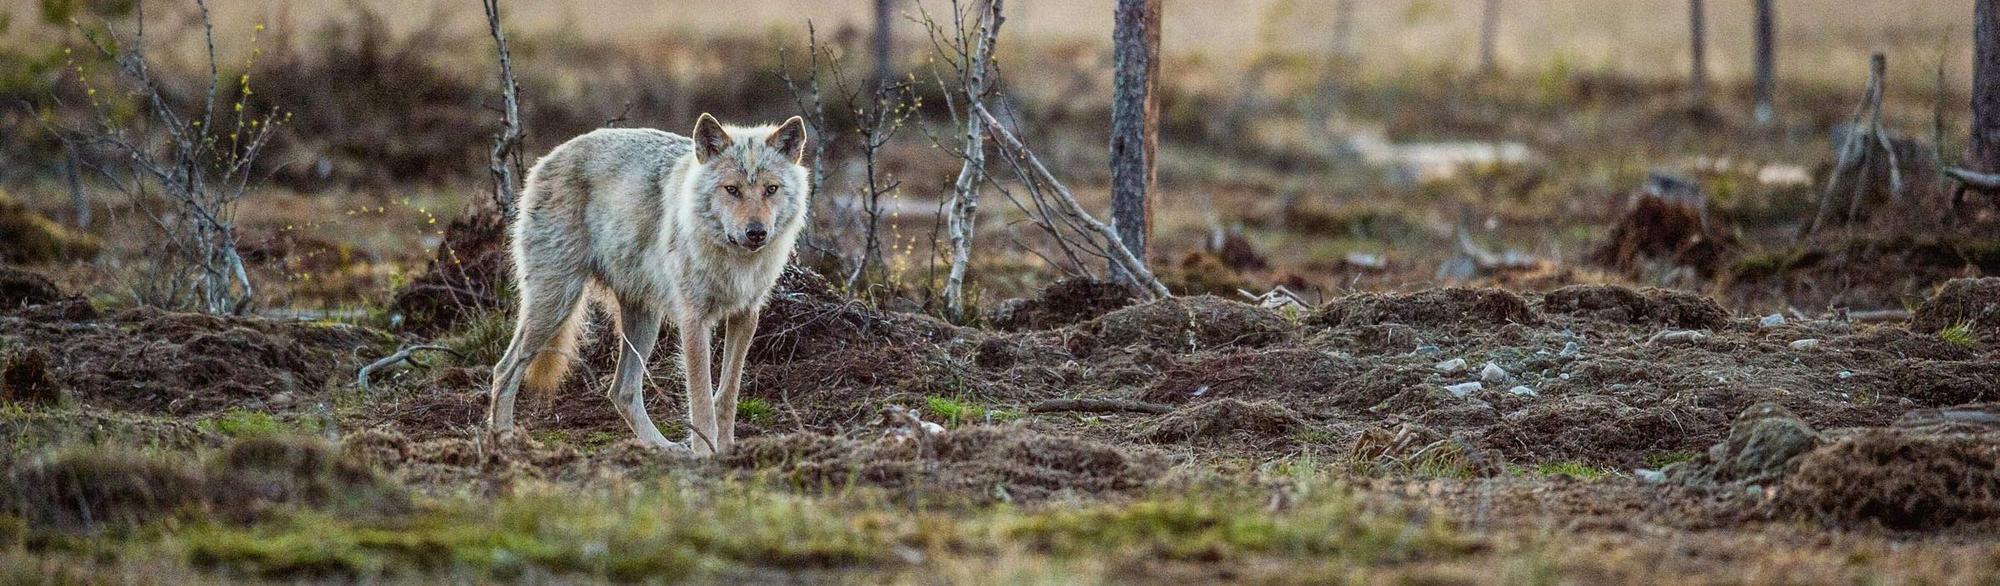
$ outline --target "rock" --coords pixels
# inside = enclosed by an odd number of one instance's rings
[[[1449,374],[1459,372],[1466,368],[1467,362],[1462,358],[1455,358],[1453,359],[1437,363],[1433,368],[1439,372]]]
[[[1667,475],[1663,471],[1648,469],[1634,469],[1634,476],[1645,483],[1652,484],[1658,484],[1662,483],[1667,479]]]
[[[1508,392],[1517,396],[1532,397],[1538,397],[1539,395],[1535,389],[1524,385],[1518,385],[1509,389]]]
[[[1581,347],[1576,341],[1571,341],[1566,343],[1562,349],[1557,355],[1561,357],[1572,357],[1580,354]]]
[[[1801,351],[1809,351],[1816,350],[1820,344],[1820,339],[1807,338],[1794,341],[1788,345],[1792,350]]]
[[[1658,333],[1648,339],[1647,344],[1664,343],[1699,342],[1707,338],[1707,334],[1692,330],[1672,330]]]
[[[1766,484],[1782,479],[1791,460],[1819,446],[1824,438],[1788,409],[1774,403],[1764,402],[1749,407],[1736,418],[1725,441],[1714,445],[1704,454],[1675,469],[1675,480],[1688,484],[1717,484],[1721,483]]]
[[[1786,321],[1782,314],[1774,313],[1762,317],[1759,321],[1759,328],[1769,328],[1785,324]]]
[[[1451,393],[1454,397],[1463,398],[1473,393],[1483,390],[1483,386],[1481,382],[1474,381],[1443,387],[1447,392]]]
[[[1481,381],[1486,383],[1495,384],[1500,384],[1509,380],[1511,376],[1504,368],[1492,362],[1487,362],[1481,370]]]

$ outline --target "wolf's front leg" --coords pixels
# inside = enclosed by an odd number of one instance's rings
[[[681,351],[689,403],[689,446],[697,456],[712,456],[718,449],[713,387],[711,381],[711,345],[713,324],[698,317],[683,318],[679,326],[681,341]]]
[[[734,431],[740,385],[748,348],[753,337],[759,318],[759,312],[754,309],[728,317],[725,323],[723,360],[716,406],[717,422],[718,452],[727,451],[733,444],[735,436]]]

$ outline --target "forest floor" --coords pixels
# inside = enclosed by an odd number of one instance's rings
[[[1913,325],[1735,316],[1706,297],[1667,290],[1581,284],[1535,295],[1464,287],[1344,297],[1318,310],[1285,312],[1204,296],[1137,302],[1085,281],[1066,281],[1014,306],[1008,329],[959,327],[922,315],[877,311],[841,296],[810,272],[792,271],[780,286],[749,358],[741,444],[726,456],[701,461],[654,452],[634,442],[604,396],[607,344],[592,345],[582,370],[562,391],[527,401],[524,439],[498,443],[482,431],[487,364],[502,336],[467,333],[450,339],[454,353],[379,374],[365,393],[352,382],[355,367],[397,349],[396,336],[351,325],[96,308],[56,293],[0,316],[8,405],[0,415],[8,472],[0,529],[9,579],[166,580],[181,578],[345,579],[658,578],[931,582],[1025,579],[1041,582],[1240,579],[1258,581],[1592,582],[1670,579],[1688,583],[1989,582],[2000,577],[2000,408],[1993,405],[2000,355],[1994,311],[2000,279],[1958,280],[1916,311]],[[650,407],[670,432],[681,429],[677,374],[659,368]],[[944,427],[934,434],[882,416],[893,405]]]

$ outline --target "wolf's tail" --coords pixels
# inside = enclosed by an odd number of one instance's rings
[[[523,385],[531,394],[547,394],[555,389],[562,383],[570,368],[571,363],[576,357],[589,303],[577,303],[575,308],[558,327],[556,335],[546,348],[532,358],[526,370]]]

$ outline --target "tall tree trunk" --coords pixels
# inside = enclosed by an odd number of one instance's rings
[[[879,91],[888,86],[893,75],[893,43],[892,34],[893,6],[894,0],[875,0],[874,9],[874,87]]]
[[[1112,223],[1125,247],[1141,262],[1145,262],[1145,253],[1151,230],[1152,218],[1149,196],[1156,191],[1155,155],[1157,146],[1159,106],[1157,88],[1159,67],[1161,0],[1118,0],[1114,25],[1114,93],[1109,151],[1112,183]],[[1115,280],[1130,285],[1139,285],[1114,262],[1111,270]]]
[[[1983,173],[2000,173],[2000,0],[1975,0],[1973,86],[1971,101],[1972,117],[1966,164],[1972,170]]]
[[[1768,125],[1774,121],[1775,63],[1775,15],[1774,0],[1755,0],[1755,109],[1754,114],[1756,122],[1761,125]]]
[[[1491,75],[1498,72],[1497,54],[1496,55],[1500,13],[1502,6],[1501,0],[1485,0],[1483,10],[1480,37],[1480,72],[1484,75]]]
[[[1709,90],[1709,84],[1706,59],[1706,29],[1704,0],[1689,0],[1691,55],[1690,88],[1692,95],[1697,102],[1706,102]]]
[[[1352,56],[1352,40],[1355,8],[1353,0],[1336,0],[1334,12],[1331,49],[1335,58],[1346,58]]]
[[[951,262],[943,292],[950,318],[961,321],[968,316],[964,298],[964,290],[977,223],[979,188],[985,176],[985,121],[972,114],[989,92],[991,69],[991,56],[995,49],[999,29],[1003,21],[1001,0],[985,0],[985,5],[980,12],[978,35],[970,51],[960,80],[966,102],[966,124],[962,138],[962,166],[954,184],[952,209],[947,221],[951,248]]]

